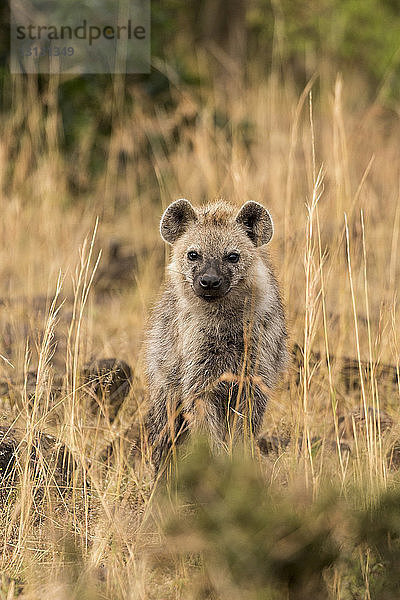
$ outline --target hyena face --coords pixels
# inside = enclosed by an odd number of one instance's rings
[[[248,279],[258,255],[257,247],[269,242],[273,233],[272,220],[267,210],[261,205],[255,202],[247,202],[236,215],[231,206],[221,202],[196,210],[187,200],[181,199],[171,204],[162,216],[160,229],[163,240],[173,245],[173,258],[169,268],[174,280],[181,281],[186,298],[194,294],[206,302],[216,302],[230,293],[248,284]]]

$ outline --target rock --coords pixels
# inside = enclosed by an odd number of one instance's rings
[[[338,357],[331,354],[330,359],[331,366],[337,367],[339,375],[337,381],[340,382],[344,392],[347,393],[361,389],[360,376],[360,370],[365,380],[371,377],[371,364],[367,361],[361,361],[359,365],[358,360],[348,357]],[[399,378],[397,369],[395,365],[391,365],[379,363],[373,366],[374,370],[374,376],[380,385],[386,385],[398,390]],[[299,385],[301,381],[301,374],[304,364],[304,353],[303,348],[295,342],[292,352],[293,363],[295,370],[296,385]],[[309,363],[312,370],[324,361],[320,353],[311,351],[309,355]]]
[[[115,418],[125,398],[128,394],[130,390],[132,379],[132,372],[130,366],[124,361],[114,358],[107,359],[99,359],[85,365],[82,371],[83,380],[86,385],[86,390],[92,399],[91,404],[91,408],[94,413],[100,409],[104,415],[112,422]]]
[[[257,443],[261,453],[265,455],[275,454],[280,455],[285,451],[291,442],[290,436],[264,436],[258,439]],[[338,446],[336,440],[328,439],[323,440],[321,437],[315,436],[310,439],[312,453],[319,451],[323,447],[333,452],[337,450]],[[351,453],[350,445],[345,442],[340,442],[340,449],[342,453]],[[303,446],[303,437],[299,436],[297,440],[297,447],[300,453]]]
[[[111,240],[107,260],[105,266],[98,270],[94,280],[94,288],[96,292],[102,294],[111,291],[119,290],[125,287],[132,287],[135,283],[135,274],[138,268],[138,262],[136,254],[128,253],[122,251],[122,242],[115,240]]]
[[[85,386],[84,391],[89,395],[92,413],[96,414],[99,410],[112,422],[115,418],[125,398],[131,389],[132,373],[130,366],[124,361],[114,358],[93,360],[82,368],[81,377]],[[21,409],[21,400],[25,386],[28,405],[32,410],[35,401],[37,373],[36,371],[29,371],[26,376],[26,381],[18,383],[7,380],[0,380],[0,398],[8,398],[10,402],[16,405]],[[62,397],[65,386],[65,378],[57,373],[52,373],[48,381],[43,382],[42,397],[37,405],[37,415],[43,416],[42,410],[48,411],[54,402]]]
[[[290,437],[268,436],[264,436],[266,437],[261,437],[257,440],[257,444],[260,450],[263,455],[268,455],[272,453],[279,454],[283,452],[290,443]]]
[[[338,420],[339,432],[340,438],[353,439],[354,437],[354,428],[358,430],[366,428],[366,422],[364,410],[356,410],[350,412],[345,415],[341,415]],[[387,413],[381,410],[379,412],[371,407],[367,407],[368,424],[373,427],[377,433],[383,434],[389,431],[393,425],[393,420]]]
[[[0,425],[0,476],[2,481],[0,497],[4,498],[4,494],[14,485],[28,461],[32,478],[38,486],[38,492],[44,484],[47,489],[54,489],[58,494],[62,494],[72,486],[74,471],[76,465],[71,453],[61,442],[51,435],[41,432],[34,433],[30,443],[25,430]]]

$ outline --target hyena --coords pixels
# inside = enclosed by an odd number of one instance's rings
[[[238,212],[230,204],[220,201],[197,209],[185,198],[170,204],[161,218],[160,231],[162,239],[172,246],[172,258],[168,267],[164,290],[154,312],[148,336],[146,356],[150,395],[150,406],[147,419],[148,437],[156,472],[175,444],[188,431],[198,427],[204,427],[215,445],[224,446],[240,435],[256,436],[260,429],[269,392],[287,363],[286,330],[284,312],[276,280],[271,267],[266,247],[273,234],[273,224],[270,214],[260,203],[247,201]]]

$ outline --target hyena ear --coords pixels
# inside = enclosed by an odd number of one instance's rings
[[[190,222],[197,220],[197,216],[193,207],[189,201],[185,199],[178,199],[168,206],[162,216],[160,224],[160,232],[161,236],[165,242],[172,244],[183,234]]]
[[[236,221],[239,225],[243,226],[249,238],[251,239],[255,246],[260,246],[268,243],[272,238],[274,231],[273,222],[270,213],[259,203],[252,201],[247,201],[242,207],[236,217]]]

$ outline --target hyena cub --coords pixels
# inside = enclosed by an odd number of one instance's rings
[[[172,246],[172,256],[163,294],[156,307],[147,343],[147,368],[150,392],[150,408],[147,420],[147,427],[154,465],[157,471],[173,445],[189,430],[203,425],[215,444],[224,445],[240,435],[256,435],[260,429],[267,402],[268,393],[285,367],[287,359],[285,318],[277,283],[270,266],[266,246],[273,236],[273,224],[269,213],[259,202],[246,202],[238,212],[229,204],[220,202],[196,209],[184,198],[171,203],[162,216],[160,230],[163,240]]]

